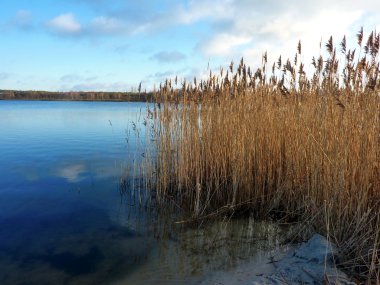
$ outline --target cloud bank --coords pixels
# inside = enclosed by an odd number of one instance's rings
[[[267,50],[270,62],[275,61],[280,54],[285,58],[294,56],[298,40],[302,42],[302,61],[307,64],[313,56],[320,54],[319,44],[322,38],[322,51],[327,40],[332,34],[336,45],[346,34],[348,46],[355,47],[356,40],[355,35],[362,25],[367,32],[376,28],[380,32],[380,5],[378,0],[323,0],[317,1],[307,0],[269,1],[249,0],[148,0],[134,1],[116,0],[112,1],[100,0],[58,0],[62,11],[46,7],[45,13],[40,13],[32,7],[19,7],[2,27],[5,32],[9,30],[35,33],[41,35],[39,39],[59,45],[63,43],[73,44],[73,50],[79,51],[78,55],[68,54],[71,58],[78,57],[78,62],[84,62],[80,56],[87,56],[88,67],[77,66],[74,70],[82,70],[83,74],[78,74],[78,78],[70,77],[70,68],[54,75],[59,88],[78,90],[82,88],[86,90],[115,88],[119,90],[148,78],[150,83],[157,84],[161,78],[178,70],[187,69],[180,74],[188,78],[190,70],[202,74],[209,61],[211,69],[226,65],[232,60],[237,60],[244,57],[247,64],[253,67],[260,64],[262,54]],[[121,84],[122,78],[102,78],[99,71],[93,73],[99,78],[89,80],[84,71],[93,68],[98,59],[99,65],[107,65],[107,72],[113,72],[115,67],[121,75],[125,64],[125,78],[132,81],[125,85]],[[0,74],[1,82],[17,82]],[[4,70],[0,71],[20,74],[18,70]],[[163,71],[161,64],[168,65]],[[99,54],[105,56],[100,61]],[[94,57],[92,61],[89,54]]]

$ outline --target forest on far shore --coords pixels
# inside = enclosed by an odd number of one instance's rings
[[[82,92],[78,91],[68,92],[60,92],[38,91],[29,91],[7,90],[0,90],[0,100],[38,100],[61,101],[119,101],[142,102],[152,102],[154,97],[153,92],[140,92],[142,93],[134,92]]]

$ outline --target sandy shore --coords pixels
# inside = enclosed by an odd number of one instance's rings
[[[335,284],[350,285],[355,283],[351,282],[347,275],[334,266],[334,256],[336,252],[335,245],[329,242],[322,236],[316,234],[307,242],[294,247],[284,247],[273,253],[273,257],[266,260],[261,260],[258,258],[254,258],[248,262],[240,265],[232,270],[223,272],[216,272],[201,282],[202,285],[253,285],[264,284],[269,285],[292,284]]]

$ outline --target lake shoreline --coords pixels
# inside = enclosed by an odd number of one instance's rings
[[[90,102],[94,101],[105,102],[154,102],[154,92],[98,92],[88,91],[84,92],[80,91],[70,92],[62,92],[40,91],[31,91],[9,90],[0,90],[0,100],[14,100],[37,101],[83,101]]]
[[[325,281],[329,284],[334,284],[353,285],[355,284],[349,276],[336,267],[335,262],[337,251],[336,245],[327,240],[326,238],[318,234],[314,234],[310,239],[303,243],[293,245],[287,244],[272,252],[267,260],[262,260],[256,257],[249,261],[241,263],[235,268],[228,271],[224,271],[216,272],[212,275],[200,283],[201,285],[212,284],[225,285],[223,284],[236,285],[243,285],[252,284],[257,285],[261,284],[270,285],[293,284],[324,284]]]

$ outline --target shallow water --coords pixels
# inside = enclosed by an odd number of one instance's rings
[[[265,262],[275,246],[279,229],[273,225],[256,223],[252,220],[240,221],[224,221],[199,229],[174,229],[161,226],[167,224],[172,225],[172,220],[164,216],[152,216],[141,210],[127,197],[120,194],[120,181],[142,155],[141,144],[145,143],[144,120],[147,110],[146,103],[84,102],[0,101],[0,284],[195,284],[201,281],[215,270],[227,270],[252,257]]]

